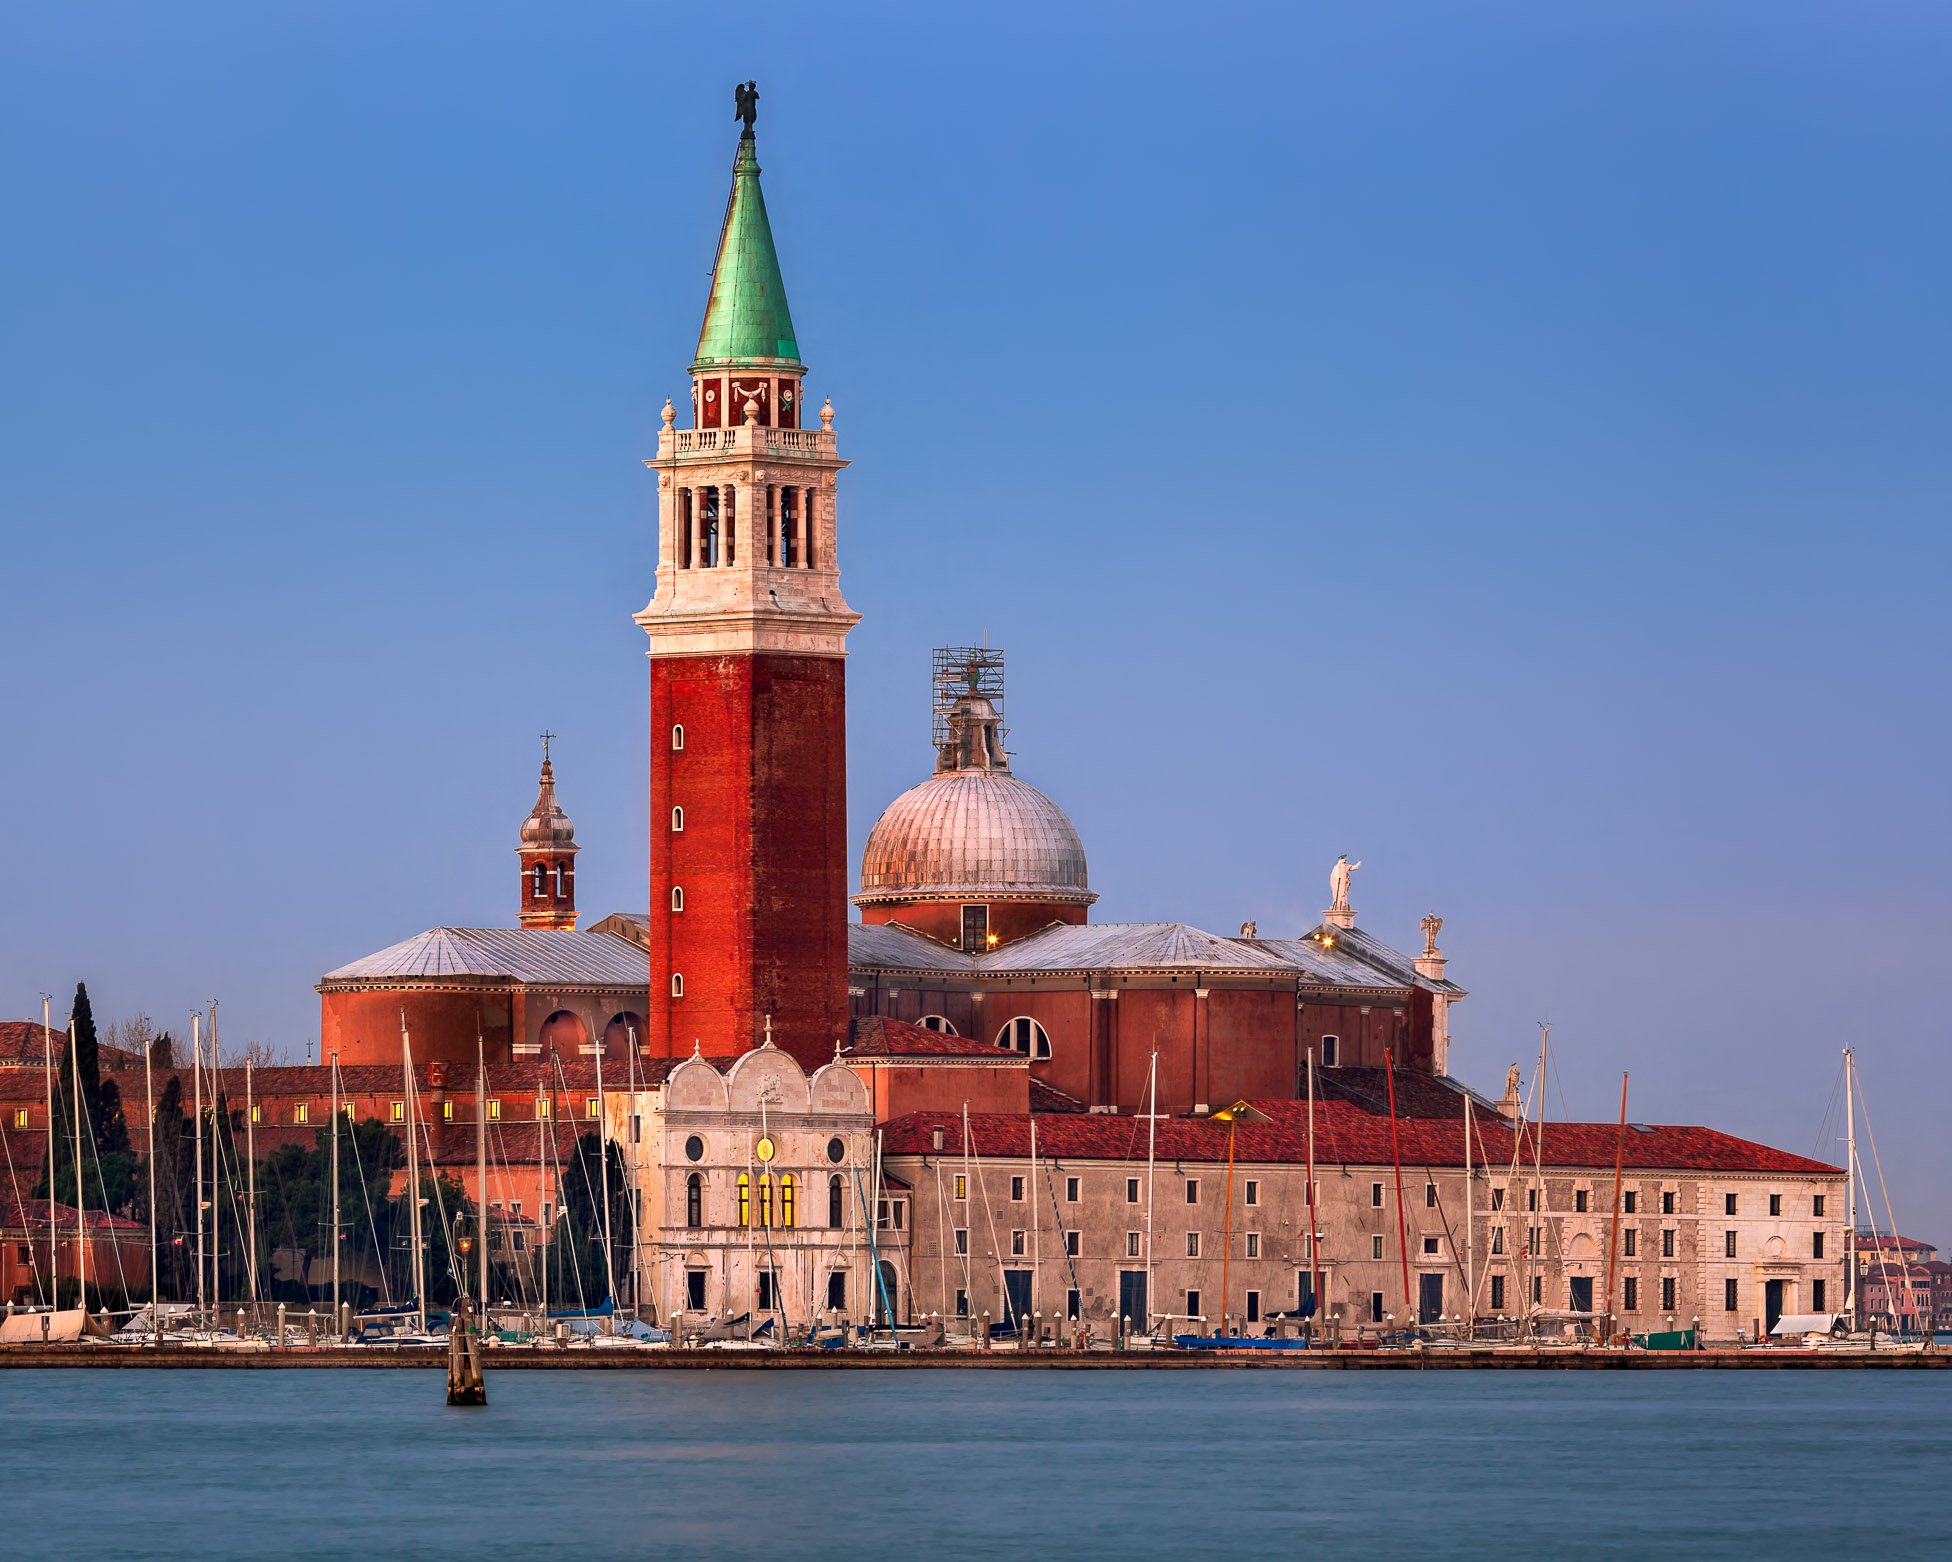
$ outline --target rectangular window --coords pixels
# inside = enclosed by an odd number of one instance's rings
[[[1073,1203],[1080,1202],[1081,1179],[1075,1176],[1066,1177],[1066,1201]]]
[[[1737,1233],[1733,1230],[1727,1230],[1724,1234],[1724,1255],[1727,1259],[1736,1257],[1736,1247]],[[1667,1256],[1672,1256],[1670,1252]]]
[[[27,1108],[16,1108],[14,1115],[14,1126],[18,1129],[23,1129],[29,1126],[29,1113]]]
[[[1672,1214],[1676,1212],[1676,1193],[1671,1190],[1664,1190],[1661,1196],[1661,1214]]]
[[[969,1251],[967,1228],[956,1228],[954,1234],[954,1252],[958,1255],[966,1255]]]
[[[1439,1238],[1435,1236],[1425,1236],[1422,1240],[1422,1251],[1425,1256],[1439,1256]]]
[[[1244,1201],[1246,1206],[1257,1206],[1259,1202],[1259,1180],[1250,1179],[1245,1181],[1245,1190]]]
[[[1199,1181],[1193,1177],[1185,1180],[1185,1202],[1190,1206],[1199,1204]]]
[[[1813,1198],[1813,1216],[1820,1218],[1825,1215],[1825,1196],[1816,1194]]]
[[[1782,1196],[1778,1193],[1771,1193],[1769,1197],[1769,1216],[1774,1217],[1780,1217],[1782,1213]]]
[[[586,1099],[586,1118],[595,1119],[599,1116],[599,1098],[593,1096]]]
[[[1261,1293],[1257,1290],[1247,1290],[1246,1295],[1246,1322],[1251,1323],[1259,1322],[1261,1318]]]
[[[629,1131],[630,1143],[635,1144],[642,1142],[642,1115],[634,1112],[630,1117],[629,1122],[630,1126]]]
[[[1623,1195],[1623,1212],[1627,1214],[1633,1214],[1637,1212],[1637,1193],[1629,1189]]]
[[[1026,1233],[1021,1230],[1013,1230],[1011,1233],[1010,1244],[1012,1256],[1024,1256],[1027,1250],[1026,1245]]]
[[[305,1103],[297,1103],[293,1109],[293,1123],[298,1124],[304,1124],[308,1122],[309,1116],[309,1105]],[[348,1115],[350,1115],[350,1108],[348,1104]]]
[[[1081,1317],[1081,1293],[1077,1288],[1067,1289],[1066,1298],[1066,1316],[1073,1321]]]
[[[1575,1194],[1575,1213],[1588,1213],[1589,1203],[1589,1192],[1585,1189],[1576,1189]]]
[[[1190,1258],[1196,1258],[1200,1256],[1200,1233],[1196,1231],[1186,1233],[1186,1256]]]
[[[1662,1243],[1662,1257],[1671,1258],[1675,1256],[1675,1228],[1663,1228],[1661,1233]]]
[[[965,1174],[959,1173],[954,1175],[953,1182],[953,1196],[956,1201],[966,1201],[968,1194],[967,1178]]]
[[[250,1119],[253,1124],[262,1123],[262,1109],[261,1104],[253,1103],[250,1110]],[[25,1126],[24,1122],[17,1122],[17,1126]]]
[[[551,1100],[546,1096],[538,1096],[534,1104],[534,1115],[537,1120],[549,1119],[551,1113]]]
[[[1245,1256],[1250,1259],[1256,1259],[1260,1257],[1260,1234],[1256,1232],[1251,1232],[1246,1234],[1245,1240],[1246,1246]]]
[[[969,1318],[969,1302],[968,1293],[965,1289],[957,1288],[955,1292],[955,1315],[960,1318]]]
[[[1506,1250],[1506,1228],[1502,1226],[1495,1226],[1490,1229],[1491,1253],[1495,1255],[1502,1255]]]
[[[1327,1035],[1322,1038],[1321,1051],[1321,1060],[1324,1067],[1334,1067],[1338,1065],[1339,1049],[1339,1038],[1333,1035]]]
[[[442,1104],[442,1116],[444,1121],[451,1121],[454,1116],[454,1104],[452,1100],[444,1100]]]
[[[393,1101],[390,1105],[390,1120],[397,1123],[404,1121],[404,1103],[400,1101]]]
[[[1371,1205],[1374,1209],[1383,1207],[1384,1201],[1384,1184],[1379,1181],[1372,1182],[1371,1193]]]
[[[341,1104],[340,1111],[347,1121],[352,1123],[355,1119],[354,1105],[350,1100]],[[303,1122],[303,1117],[296,1119]]]
[[[1526,1207],[1528,1212],[1536,1212],[1539,1207],[1539,1191],[1537,1187],[1527,1188],[1527,1200]]]
[[[1528,1241],[1527,1252],[1529,1257],[1538,1258],[1543,1257],[1542,1228],[1536,1225],[1528,1227]]]
[[[1131,1231],[1126,1234],[1126,1255],[1131,1258],[1138,1258],[1141,1254],[1141,1240],[1140,1233],[1136,1231]]]
[[[1637,1256],[1637,1231],[1632,1227],[1627,1227],[1622,1231],[1623,1255],[1629,1257]]]
[[[1376,1291],[1370,1293],[1370,1323],[1382,1323],[1384,1315],[1384,1297],[1382,1292]]]
[[[1533,1305],[1543,1305],[1542,1276],[1533,1276],[1531,1283],[1531,1297]]]
[[[1502,1186],[1494,1186],[1491,1191],[1490,1202],[1491,1211],[1500,1211],[1504,1209],[1506,1189]]]
[[[1735,1312],[1739,1305],[1739,1281],[1731,1276],[1724,1281],[1724,1310],[1728,1312]]]
[[[1821,1278],[1812,1279],[1811,1302],[1813,1310],[1818,1313],[1826,1312],[1826,1281]]]
[[[1735,1216],[1737,1212],[1737,1193],[1729,1192],[1724,1195],[1724,1211],[1726,1216]]]
[[[771,1271],[761,1270],[758,1275],[758,1306],[760,1310],[770,1310],[774,1308],[775,1278]]]
[[[1436,1209],[1438,1202],[1436,1185],[1432,1182],[1426,1182],[1425,1197],[1426,1208]]]
[[[1676,1305],[1676,1280],[1672,1277],[1663,1277],[1661,1285],[1662,1295],[1662,1310],[1668,1312],[1672,1312]]]
[[[1625,1278],[1623,1285],[1623,1310],[1630,1313],[1639,1311],[1638,1294],[1638,1281],[1636,1277],[1629,1276]]]
[[[1126,1179],[1126,1203],[1131,1204],[1139,1203],[1140,1180],[1135,1177]]]
[[[490,1098],[488,1105],[488,1116],[490,1120],[499,1120],[501,1116],[501,1103],[498,1098]]]
[[[1817,1231],[1812,1234],[1812,1258],[1820,1259],[1824,1258],[1824,1232]]]
[[[1074,1229],[1065,1231],[1065,1249],[1068,1256],[1077,1257],[1081,1253],[1080,1242],[1081,1236],[1080,1232]]]
[[[1013,1175],[1010,1180],[1010,1199],[1015,1202],[1023,1202],[1025,1198],[1025,1178],[1020,1175]]]
[[[1501,1311],[1505,1306],[1505,1277],[1501,1275],[1493,1275],[1490,1280],[1490,1307],[1494,1312]]]
[[[1384,1237],[1379,1234],[1372,1234],[1372,1259],[1382,1259],[1384,1255]]]
[[[1189,1316],[1197,1318],[1201,1316],[1201,1293],[1196,1289],[1189,1289],[1186,1293],[1186,1311]]]

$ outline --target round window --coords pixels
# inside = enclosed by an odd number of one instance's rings
[[[827,1148],[827,1156],[830,1163],[839,1164],[845,1159],[845,1147],[843,1142],[838,1136],[830,1139]]]
[[[685,1145],[685,1154],[690,1161],[696,1162],[702,1159],[705,1147],[702,1138],[696,1135],[692,1135],[687,1138]]]

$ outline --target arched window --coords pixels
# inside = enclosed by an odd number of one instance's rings
[[[684,979],[681,973],[672,973],[670,989],[672,997],[681,999],[684,995]]]
[[[796,1186],[795,1179],[792,1174],[783,1174],[780,1180],[780,1225],[784,1228],[791,1229],[795,1226]]]
[[[997,1035],[996,1046],[1026,1054],[1034,1060],[1049,1059],[1051,1055],[1051,1043],[1042,1025],[1032,1018],[1020,1016],[1006,1022]]]
[[[685,735],[684,728],[679,724],[674,724],[671,729],[670,747],[674,751],[682,751],[685,747]]]
[[[686,1185],[686,1224],[688,1228],[696,1229],[702,1227],[703,1185],[702,1174],[695,1172],[688,1175]]]
[[[682,886],[674,885],[671,890],[670,899],[670,909],[674,912],[682,912],[684,908],[684,891]]]
[[[1339,1038],[1333,1034],[1321,1037],[1321,1061],[1324,1067],[1334,1067],[1338,1065],[1339,1055]]]
[[[773,1223],[773,1181],[771,1175],[762,1173],[759,1179],[759,1215],[758,1224],[763,1229],[769,1229]]]
[[[959,1033],[954,1025],[947,1017],[937,1014],[932,1014],[923,1017],[918,1023],[923,1028],[948,1036],[957,1036]]]
[[[537,862],[533,868],[533,884],[532,893],[534,898],[543,898],[545,891],[545,866]]]
[[[738,1217],[741,1228],[750,1226],[750,1183],[747,1173],[739,1173],[737,1181]]]
[[[844,1225],[844,1187],[842,1177],[838,1174],[831,1174],[828,1180],[828,1226],[837,1229]]]
[[[685,829],[684,812],[682,806],[674,806],[671,811],[671,818],[670,827],[673,832],[681,832]]]
[[[558,863],[553,869],[554,891],[554,897],[559,900],[565,898],[564,883],[564,867]]]

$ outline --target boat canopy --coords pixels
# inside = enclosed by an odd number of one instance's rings
[[[1790,1336],[1814,1334],[1832,1334],[1840,1331],[1844,1321],[1842,1315],[1829,1313],[1784,1314],[1770,1331],[1771,1336]]]

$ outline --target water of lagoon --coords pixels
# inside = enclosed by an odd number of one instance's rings
[[[563,1371],[494,1373],[486,1410],[447,1409],[437,1371],[96,1371],[10,1370],[1,1374],[8,1557],[439,1558],[526,1556],[812,1559],[839,1558],[1361,1557],[1800,1558],[1952,1556],[1952,1375],[1929,1372],[1555,1372],[1327,1373],[1316,1371]]]

